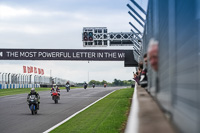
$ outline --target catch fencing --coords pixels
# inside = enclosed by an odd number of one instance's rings
[[[148,44],[150,39],[153,38],[159,41],[159,69],[156,73],[148,64],[148,84],[147,91],[157,100],[167,116],[176,126],[180,132],[189,133],[195,133],[200,132],[200,87],[200,81],[199,83],[200,75],[200,0],[149,0],[145,24],[144,28],[142,46],[140,58],[139,60],[143,61],[142,57],[147,51]]]

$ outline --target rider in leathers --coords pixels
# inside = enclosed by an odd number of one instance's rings
[[[52,94],[52,93],[55,89],[57,93],[58,92],[59,97],[60,95],[60,90],[57,85],[54,89],[54,87],[51,88],[51,96]]]
[[[66,85],[66,89],[68,84],[69,86],[69,91],[70,89],[70,85],[69,81],[67,81]]]
[[[32,95],[35,95],[38,101],[37,108],[39,111],[40,98],[39,94],[35,91],[35,88],[32,88],[30,93],[28,94],[27,99],[27,103],[29,101],[29,97]],[[29,106],[30,106],[30,105],[29,104]]]

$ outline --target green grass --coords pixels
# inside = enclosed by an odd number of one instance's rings
[[[129,88],[124,89],[118,90],[98,102],[84,111],[80,113],[71,119],[52,131],[50,132],[53,133],[117,133],[124,132],[125,125],[127,120],[128,114],[130,108],[131,102],[130,98],[131,98],[133,93],[133,89]]]
[[[14,95],[17,94],[29,93],[30,92],[30,88],[19,88],[15,89],[0,89],[0,96]],[[36,92],[43,91],[49,91],[52,89],[50,88],[35,88]],[[65,87],[60,87],[60,89],[65,89]],[[71,89],[76,88],[78,87],[70,87]]]

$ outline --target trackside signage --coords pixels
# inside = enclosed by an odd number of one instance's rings
[[[131,51],[133,50],[103,50],[85,49],[0,49],[0,60],[83,60],[110,61],[124,61],[126,53]]]

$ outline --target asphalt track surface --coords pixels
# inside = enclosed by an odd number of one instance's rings
[[[105,88],[101,87],[97,87],[95,88],[87,88],[86,90],[82,88],[72,89],[68,92],[65,90],[61,90],[61,98],[58,102],[58,104],[55,104],[50,95],[50,91],[47,91],[39,92],[41,98],[40,101],[41,102],[40,106],[40,110],[39,110],[37,115],[32,115],[26,102],[27,94],[21,94],[9,96],[6,96],[0,97],[0,132],[3,133],[41,133],[52,127],[70,116],[87,106],[102,97],[114,90],[120,89],[123,87],[109,87]]]

